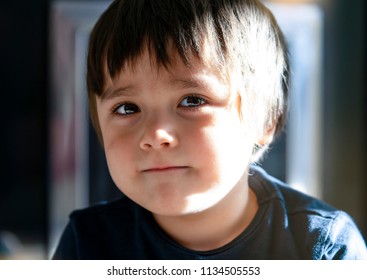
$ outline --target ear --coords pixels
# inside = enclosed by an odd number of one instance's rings
[[[275,121],[272,125],[265,130],[263,136],[262,134],[262,138],[258,141],[258,143],[260,146],[264,146],[268,145],[273,141],[275,132],[276,130],[276,124]]]

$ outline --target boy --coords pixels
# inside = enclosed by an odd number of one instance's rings
[[[92,31],[89,48],[87,80],[92,121],[105,151],[110,173],[116,185],[126,196],[120,200],[74,212],[54,255],[54,259],[350,259],[367,258],[366,247],[362,237],[349,216],[321,202],[291,189],[251,164],[257,160],[284,126],[288,100],[288,60],[283,36],[271,13],[259,2],[254,0],[115,0],[103,14]]]

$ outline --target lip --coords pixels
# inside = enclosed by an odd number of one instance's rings
[[[189,168],[188,166],[161,166],[157,167],[154,167],[146,169],[145,169],[141,172],[146,173],[162,173],[167,172],[178,171],[185,170]]]

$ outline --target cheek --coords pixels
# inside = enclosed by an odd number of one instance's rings
[[[238,177],[247,167],[250,161],[251,157],[253,142],[253,137],[247,132],[245,127],[239,120],[237,116],[233,117],[222,118],[224,121],[217,122],[215,126],[207,129],[206,134],[207,142],[207,146],[212,159],[213,164],[215,164],[216,168],[219,172],[220,176],[231,177]]]
[[[243,167],[247,167],[248,162],[250,161],[250,157],[252,148],[251,142],[246,136],[244,132],[240,133],[235,131],[228,131],[228,129],[223,128],[223,133],[216,136],[216,148],[218,152],[219,161],[221,166],[223,170],[227,170],[234,169],[239,166]],[[242,129],[239,126],[238,129]]]
[[[136,167],[134,165],[134,157],[133,153],[134,149],[132,149],[134,140],[132,136],[126,135],[117,135],[119,134],[109,135],[107,134],[104,138],[104,145],[105,153],[109,170],[113,179],[117,185],[120,185],[120,181],[128,177],[124,174],[128,172],[130,173],[134,171]]]
[[[246,126],[240,119],[237,113],[231,112],[233,113],[224,113],[219,116],[216,121],[214,125],[208,129],[208,134],[210,134],[210,138],[214,145],[216,145],[218,150],[225,154],[242,154],[249,149],[252,145],[253,139],[254,137],[249,133],[250,131]]]

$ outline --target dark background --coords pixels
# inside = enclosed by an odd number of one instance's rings
[[[35,0],[29,1],[23,0],[21,1],[2,1],[0,5],[0,34],[1,38],[0,49],[1,110],[0,133],[1,164],[0,173],[1,182],[0,191],[0,230],[12,231],[26,242],[33,242],[46,241],[47,215],[47,97],[47,61],[48,53],[47,44],[48,22],[48,0]]]
[[[48,224],[48,110],[49,99],[48,68],[50,51],[48,47],[48,38],[49,28],[48,13],[51,0],[19,0],[17,1],[2,1],[0,5],[0,80],[1,102],[0,137],[1,161],[0,176],[1,180],[0,193],[0,231],[12,231],[25,244],[38,243],[47,244]],[[366,17],[365,0],[330,0],[320,1],[325,13],[325,29],[323,111],[323,132],[322,163],[324,171],[323,178],[324,188],[323,193],[326,201],[349,212],[356,220],[366,236],[367,230],[367,162],[366,158],[367,128],[367,93]]]

